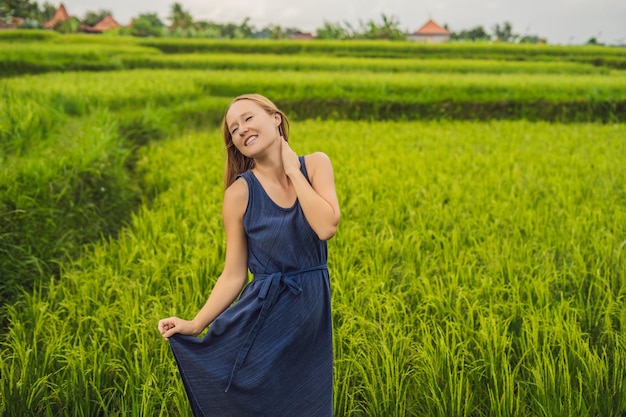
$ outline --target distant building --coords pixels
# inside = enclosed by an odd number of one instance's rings
[[[44,23],[43,27],[46,29],[53,29],[58,23],[66,21],[71,19],[71,17],[68,13],[64,5],[61,3],[59,7],[56,11],[52,19]]]
[[[5,19],[0,19],[0,29],[15,29],[19,27],[23,24],[23,19],[19,17],[13,17],[7,22],[3,20]]]
[[[109,30],[118,28],[122,27],[112,16],[108,15],[95,25],[91,27],[86,25],[81,25],[80,30],[85,32],[92,33],[100,33],[105,32]]]
[[[432,43],[437,43],[447,41],[450,39],[450,32],[446,28],[442,27],[436,23],[430,18],[424,25],[414,32],[408,35],[407,39],[412,41]]]
[[[311,33],[299,32],[299,31],[291,34],[291,39],[298,40],[310,40],[314,39],[314,37]]]
[[[122,27],[111,15],[104,17],[104,18],[94,26],[89,26],[82,23],[79,27],[79,31],[89,33],[100,33],[117,28]],[[72,18],[63,4],[61,3],[59,7],[56,11],[52,19],[44,23],[43,27],[46,29],[53,29],[59,23],[67,21]]]

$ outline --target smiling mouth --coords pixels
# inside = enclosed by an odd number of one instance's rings
[[[255,135],[250,137],[245,141],[244,146],[247,146],[255,140],[257,139],[257,136]]]

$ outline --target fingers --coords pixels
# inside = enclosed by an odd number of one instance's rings
[[[299,170],[300,166],[298,155],[292,150],[289,144],[285,139],[285,138],[281,136],[282,140],[281,145],[281,153],[284,167],[286,171],[288,171],[293,168],[294,169]]]
[[[171,318],[166,318],[168,319],[163,319],[159,321],[158,325],[158,329],[161,334],[162,334],[166,331],[173,326],[173,324]]]
[[[176,333],[176,330],[173,328],[169,330],[162,334],[163,338],[167,341],[169,341],[169,338]]]
[[[173,318],[168,318],[160,320],[158,324],[158,329],[162,336],[168,341],[169,337],[176,333],[178,329],[176,325],[176,318],[172,317]]]

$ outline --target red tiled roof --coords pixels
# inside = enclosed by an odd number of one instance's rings
[[[99,31],[104,31],[116,28],[121,27],[121,26],[118,22],[114,20],[112,16],[107,16],[102,19],[102,20],[92,27],[92,29]]]
[[[70,19],[70,17],[64,5],[61,3],[59,7],[56,11],[52,19],[44,23],[44,28],[49,29],[53,28],[57,23],[65,21]]]
[[[449,35],[450,33],[448,30],[442,27],[437,24],[431,19],[430,19],[420,28],[413,34],[424,35]]]
[[[80,26],[80,30],[84,32],[91,33],[101,33],[105,31],[121,27],[121,25],[117,22],[109,15],[104,18],[94,26],[90,26],[83,24]]]
[[[305,40],[309,40],[314,38],[312,34],[310,33],[296,32],[291,35],[291,39]]]

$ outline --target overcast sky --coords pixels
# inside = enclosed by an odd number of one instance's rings
[[[325,21],[343,24],[347,22],[358,28],[360,22],[374,21],[382,24],[382,14],[396,19],[407,33],[415,31],[430,18],[441,25],[447,24],[453,32],[481,26],[491,34],[493,25],[510,21],[514,33],[525,35],[538,35],[545,38],[552,44],[582,44],[593,36],[603,43],[626,44],[626,0],[408,0],[181,0],[184,9],[190,12],[195,20],[205,20],[221,23],[241,23],[247,17],[255,28],[260,29],[270,24],[297,28],[303,31],[314,33]],[[173,0],[64,0],[64,4],[71,15],[82,18],[87,10],[96,11],[102,9],[111,10],[115,19],[121,24],[128,24],[132,18],[142,13],[155,13],[167,24]]]

